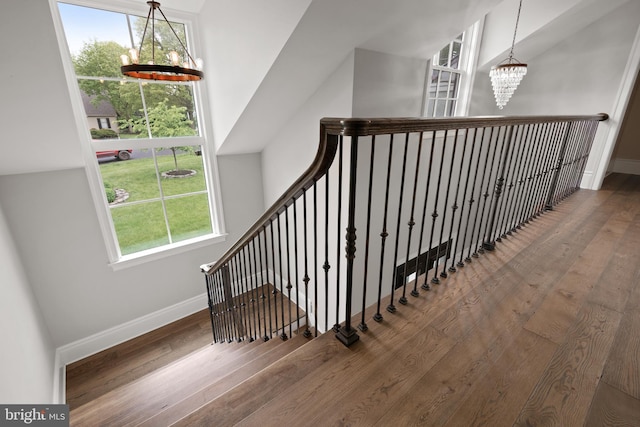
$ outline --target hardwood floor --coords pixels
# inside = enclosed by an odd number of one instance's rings
[[[485,254],[405,305],[379,323],[368,321],[369,329],[348,349],[328,333],[306,343],[300,336],[286,342],[274,339],[266,343],[230,344],[228,354],[211,352],[221,347],[204,345],[210,334],[207,316],[199,314],[108,351],[68,367],[67,383],[72,425],[325,426],[343,425],[384,426],[424,425],[431,426],[640,426],[640,176],[611,175],[599,192],[581,190],[497,246],[495,252]]]

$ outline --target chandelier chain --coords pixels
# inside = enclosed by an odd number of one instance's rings
[[[522,6],[522,0],[520,0],[519,5],[515,27],[514,32],[511,49],[510,51],[509,58],[510,60],[513,59],[513,54],[516,38],[517,31],[520,17],[520,14]]]

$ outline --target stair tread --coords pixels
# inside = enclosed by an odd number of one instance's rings
[[[279,358],[307,341],[303,338],[295,337],[286,341],[275,339],[264,342],[228,344],[211,344],[127,384],[116,388],[86,404],[72,410],[71,415],[75,425],[90,425],[97,421],[119,425],[135,425],[148,419],[167,408],[171,407],[196,391],[209,388],[222,378],[226,381],[217,389],[222,393],[225,387],[232,387],[240,381],[243,373],[234,378],[233,374],[243,370],[259,369],[251,367],[253,361],[259,366],[264,365],[261,359]],[[141,395],[145,396],[144,402],[134,398]]]

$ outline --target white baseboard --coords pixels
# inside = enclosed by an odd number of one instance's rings
[[[630,174],[635,175],[640,175],[640,160],[628,159],[624,159],[616,158],[614,161],[612,171],[618,173]]]
[[[55,355],[54,380],[54,402],[65,403],[65,366],[69,364],[114,346],[195,313],[207,307],[207,297],[205,293],[117,326],[71,343],[58,348]]]

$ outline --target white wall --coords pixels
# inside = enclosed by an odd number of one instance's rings
[[[324,117],[350,117],[352,113],[352,105],[354,62],[354,57],[353,53],[346,57],[341,64],[317,90],[288,122],[287,124],[265,148],[262,153],[263,185],[265,200],[265,206],[271,206],[285,191],[311,164],[318,148],[320,132],[320,119]]]
[[[423,91],[427,63],[426,59],[405,57],[377,52],[363,49],[356,49],[353,103],[353,117],[416,117],[420,115],[422,103]]]
[[[529,64],[528,73],[505,108],[501,111],[496,107],[487,71],[479,71],[476,77],[471,102],[470,115],[594,114],[603,112],[610,113],[614,110],[623,75],[639,23],[640,9],[640,2],[629,2],[571,36],[564,39],[541,54],[532,58],[522,58]],[[598,162],[603,153],[605,136],[610,127],[619,125],[612,120],[600,124],[598,133],[585,172],[585,177],[593,177]]]
[[[33,294],[4,215],[2,206],[0,203],[0,283],[2,283],[2,298],[0,298],[0,340],[3,346],[0,354],[0,400],[3,404],[40,403],[52,402],[54,362],[54,350],[46,327],[43,322],[39,306]]]
[[[6,48],[3,57],[3,65],[17,65],[13,67],[3,66],[0,70],[0,79],[4,82],[2,98],[0,105],[0,124],[3,134],[0,144],[3,153],[0,157],[0,174],[10,174],[81,167],[83,162],[68,91],[66,87],[64,73],[48,2],[40,0],[7,0],[2,2],[2,12],[0,16],[0,35],[3,40],[15,40],[19,37],[19,47]]]
[[[218,147],[222,144],[241,113],[245,108],[308,6],[312,0],[278,0],[266,2],[256,2],[244,0],[221,0],[213,2],[205,2],[199,14],[201,37],[204,50],[203,55],[213,113],[214,138]]]
[[[252,184],[259,181],[261,171],[259,154],[240,156],[220,157],[219,162],[223,202],[226,214],[228,238],[226,242],[190,251],[170,257],[117,271],[111,269],[91,198],[84,170],[79,169],[42,173],[14,175],[0,177],[0,202],[5,208],[7,221],[15,236],[17,250],[24,264],[29,266],[26,273],[31,284],[56,347],[62,346],[192,298],[205,293],[204,280],[198,268],[201,264],[214,261],[264,210],[261,187]],[[204,297],[201,308],[207,306]]]

